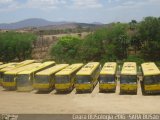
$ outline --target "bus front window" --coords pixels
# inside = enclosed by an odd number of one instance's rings
[[[132,75],[122,75],[120,78],[120,83],[123,84],[136,84],[137,82],[137,77]]]
[[[14,82],[14,75],[4,75],[4,82]]]
[[[69,83],[70,81],[70,77],[68,76],[56,76],[55,80],[57,84]]]
[[[27,75],[23,74],[25,75],[21,74],[23,75],[18,75],[17,78],[17,85],[20,86],[27,85],[29,80],[29,75]]]
[[[115,76],[113,75],[100,75],[99,79],[100,81],[100,83],[115,83]]]
[[[77,83],[80,84],[84,84],[91,83],[91,77],[89,76],[78,76],[77,79]]]
[[[42,84],[45,83],[43,84],[49,83],[49,76],[41,75],[37,75],[39,76],[35,76],[35,83],[39,83]]]
[[[160,83],[160,76],[158,75],[154,76],[145,76],[144,79],[144,84],[149,85],[157,84]]]

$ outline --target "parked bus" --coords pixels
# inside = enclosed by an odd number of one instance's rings
[[[53,89],[55,85],[55,73],[56,73],[65,68],[70,65],[68,64],[59,64],[57,65],[52,67],[44,70],[37,73],[36,73],[33,85],[34,89],[38,90],[39,91],[49,91]]]
[[[2,81],[3,88],[7,89],[8,90],[15,90],[17,85],[16,78],[18,73],[22,71],[27,70],[27,69],[35,67],[39,65],[39,63],[34,63],[21,67],[17,68],[13,70],[8,71],[4,73],[3,82]]]
[[[30,64],[36,62],[35,60],[27,60],[17,63],[10,63],[6,64],[6,67],[4,63],[5,68],[4,66],[3,69],[0,69],[0,85],[2,85],[2,83],[4,72],[6,72],[17,68],[20,67]]]
[[[8,70],[14,69],[12,68],[18,64],[19,63],[7,63],[9,64],[4,64],[0,66],[0,85],[2,85],[3,77],[4,72],[6,72]]]
[[[125,62],[123,65],[122,70],[120,76],[120,91],[121,95],[123,93],[132,93],[137,94],[137,85],[138,87],[137,82],[138,84],[137,79],[137,67],[135,62]]]
[[[40,71],[51,67],[55,65],[55,62],[53,61],[51,62],[50,60],[49,62],[39,63],[40,64],[36,67],[34,67],[30,69],[28,69],[18,73],[17,76],[16,80],[17,82],[17,91],[24,92],[32,91],[33,89],[33,84],[34,78],[36,73]]]
[[[142,88],[143,95],[144,94],[149,94],[156,93],[160,93],[160,71],[154,62],[147,62],[149,63],[144,63],[141,65],[142,69],[142,71],[143,75],[141,84]]]
[[[57,92],[66,91],[64,92],[71,91],[74,87],[75,80],[76,76],[76,72],[84,65],[81,63],[77,64],[73,64],[69,66],[55,74],[55,88]]]
[[[100,63],[98,62],[91,62],[87,64],[78,71],[76,75],[76,85],[75,83],[76,90],[77,92],[86,91],[92,92],[98,81],[98,77],[100,72]]]
[[[116,88],[116,77],[117,63],[115,62],[108,62],[106,63],[105,63],[100,73],[99,80],[99,91],[101,92],[106,91],[110,91],[115,92]]]

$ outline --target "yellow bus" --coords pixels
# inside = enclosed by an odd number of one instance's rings
[[[3,88],[7,89],[8,90],[15,90],[17,85],[16,78],[18,73],[22,71],[26,70],[30,68],[37,67],[35,66],[39,65],[39,63],[33,63],[22,67],[16,68],[16,69],[5,72],[4,75],[2,83]]]
[[[98,62],[91,62],[87,64],[83,67],[82,68],[82,69],[77,72],[76,77],[76,82],[75,87],[77,92],[87,91],[92,92],[98,81],[98,77],[100,72],[100,63]]]
[[[33,85],[34,89],[38,90],[39,91],[49,91],[53,89],[55,84],[55,73],[56,73],[65,68],[70,65],[68,64],[59,64],[57,65],[52,67],[44,70],[37,73],[36,73]]]
[[[122,70],[120,76],[120,94],[125,93],[132,93],[137,94],[137,85],[138,87],[137,82],[138,84],[137,80],[138,82],[137,77],[137,67],[135,62],[125,62],[123,65]]]
[[[55,62],[53,61],[48,61],[50,62],[39,63],[39,65],[35,67],[28,69],[18,73],[16,78],[17,84],[17,91],[22,92],[28,92],[33,90],[33,84],[34,78],[36,73],[40,71],[51,67],[55,65]]]
[[[145,63],[141,64],[143,76],[142,78],[143,78],[141,83],[142,89],[143,94],[145,95],[145,94],[160,93],[160,71],[154,62],[147,62],[149,63]]]
[[[4,63],[4,66],[6,67],[2,67],[2,70],[0,66],[0,79],[2,82],[4,72],[6,72],[10,70],[16,69],[16,68],[24,66],[32,63],[37,62],[34,60],[27,60],[17,63],[9,63],[5,65]]]
[[[5,72],[14,68],[18,63],[7,63],[9,64],[4,64],[0,66],[0,85],[2,85],[3,77],[4,72]]]
[[[115,92],[116,88],[116,83],[117,85],[116,81],[116,77],[117,63],[115,62],[108,62],[106,63],[105,63],[101,71],[100,70],[99,81],[99,91],[101,92],[106,91],[110,91]]]
[[[69,66],[55,74],[55,88],[57,92],[65,91],[65,92],[69,91],[73,91],[72,90],[74,87],[75,80],[76,76],[76,72],[84,65],[81,63],[77,64],[73,64]]]
[[[20,67],[30,64],[36,62],[36,60],[27,60],[17,63],[9,63],[5,65],[4,63],[4,66],[0,67],[0,85],[2,85],[3,76],[4,72],[6,72],[17,68]],[[2,68],[4,69],[1,69]]]

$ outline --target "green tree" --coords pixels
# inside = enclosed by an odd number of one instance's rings
[[[23,60],[30,57],[31,56],[32,46],[33,41],[37,39],[37,36],[33,34],[29,33],[21,33],[11,32],[7,32],[5,33],[0,33],[0,52],[1,56],[0,57],[1,61],[3,61],[7,62],[15,59],[22,60]]]
[[[81,54],[82,60],[87,61],[106,61],[111,60],[109,61],[114,61],[117,59],[122,59],[124,56],[126,59],[127,55],[128,42],[127,29],[127,24],[118,23],[111,25],[112,26],[102,28],[91,34],[87,36],[84,40],[81,50]]]
[[[140,38],[143,42],[142,51],[141,49],[142,56],[145,58],[143,59],[150,60],[160,60],[160,57],[158,57],[160,54],[160,20],[158,18],[154,17],[146,17],[141,23],[140,21],[139,30],[139,34]]]
[[[68,36],[63,36],[65,37],[61,37],[58,42],[54,45],[52,46],[51,51],[51,56],[56,59],[57,62],[65,62],[70,63],[80,61],[79,58],[78,52],[81,46],[82,40],[76,37]]]

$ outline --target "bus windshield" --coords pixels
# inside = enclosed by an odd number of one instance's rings
[[[115,76],[113,75],[100,75],[99,79],[100,81],[100,83],[114,83],[115,81]]]
[[[24,75],[22,74],[23,75],[18,75],[16,81],[17,79],[17,85],[19,86],[23,85],[27,85],[28,84],[30,79],[29,80],[29,75],[25,74]]]
[[[83,84],[87,83],[91,83],[91,79],[92,81],[91,76],[77,76],[77,82],[78,84],[85,83]]]
[[[49,83],[49,78],[50,80],[49,76],[41,75],[37,75],[39,76],[35,76],[35,83],[41,83],[39,84],[45,83]]]
[[[66,76],[56,76],[55,80],[57,84],[65,83],[69,83],[70,81],[70,77],[65,75]]]
[[[132,75],[122,75],[120,78],[120,83],[123,84],[136,84],[137,82],[137,77]]]
[[[160,75],[155,75],[157,76],[145,76],[144,79],[144,84],[149,85],[156,84],[160,83]]]
[[[14,82],[14,75],[4,75],[4,82]]]

